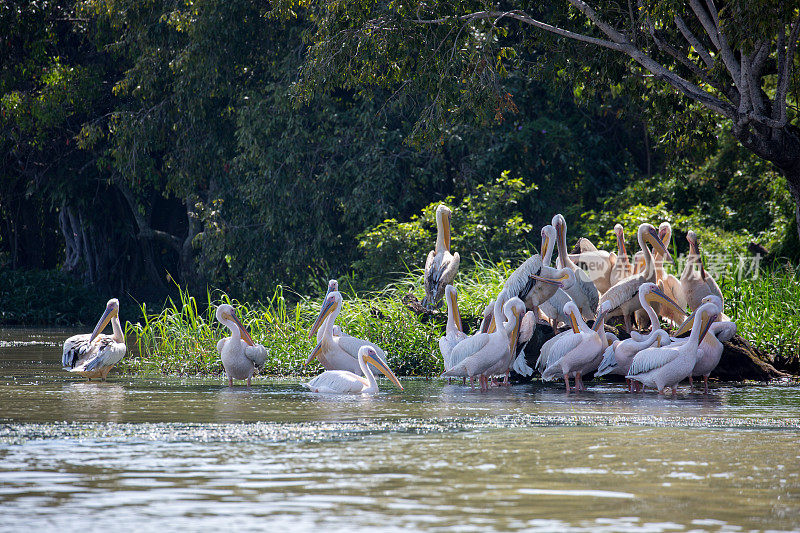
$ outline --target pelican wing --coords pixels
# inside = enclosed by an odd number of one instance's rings
[[[546,352],[540,355],[541,362],[537,360],[536,368],[544,367],[544,371],[541,371],[543,377],[560,359],[580,345],[583,339],[582,335],[567,331],[553,339],[558,339],[553,344]],[[545,356],[544,360],[541,355]]]
[[[737,328],[736,324],[733,322],[716,322],[712,327],[712,331],[720,342],[729,342],[733,337],[736,334]]]
[[[269,354],[267,350],[262,344],[257,344],[253,346],[245,345],[245,356],[253,362],[254,366],[260,369],[263,368],[265,361]]]
[[[526,361],[525,356],[524,346],[515,359],[512,365],[512,369],[518,374],[525,376],[529,376],[533,374],[534,369],[529,366]]]
[[[557,322],[567,323],[569,319],[563,310],[565,304],[573,300],[563,289],[559,288],[551,298],[539,306],[540,310],[550,319]]]
[[[303,385],[313,392],[328,393],[359,393],[370,384],[367,380],[348,371],[338,370],[330,370],[322,373]]]
[[[599,305],[602,305],[606,301],[610,302],[612,306],[609,312],[612,312],[620,307],[620,306],[634,298],[638,298],[638,293],[639,287],[644,282],[644,278],[638,275],[634,275],[624,279],[613,286],[599,298]]]
[[[122,359],[126,352],[126,348],[125,344],[116,342],[111,336],[105,335],[101,335],[96,338],[90,347],[93,349],[87,352],[88,358],[79,360],[72,370],[75,371],[82,371],[87,372],[109,367],[114,365]]]
[[[437,260],[436,262],[437,256],[435,250],[431,250],[428,255],[426,261],[423,279],[424,283],[425,297],[423,301],[423,305],[432,302],[428,302],[428,298],[430,297],[432,288],[433,277],[439,274],[434,274],[438,269]]]
[[[482,350],[488,343],[490,339],[490,334],[486,333],[480,333],[469,337],[461,341],[451,350],[450,358],[452,365],[451,369],[454,368],[461,363],[468,357]]]
[[[612,344],[606,348],[603,354],[603,358],[595,374],[595,377],[599,377],[608,374],[614,370],[617,365],[617,361],[615,355],[615,346]]]
[[[636,375],[643,374],[656,369],[661,368],[679,356],[678,350],[667,348],[648,348],[636,354],[632,361],[627,377],[631,377],[635,378]]]
[[[445,252],[441,268],[434,301],[440,300],[443,296],[444,290],[447,285],[452,283],[458,270],[460,263],[460,257],[458,253],[452,255],[448,252]]]
[[[217,351],[220,355],[225,344],[230,338],[231,337],[226,337],[219,340],[216,346]]]
[[[89,343],[90,334],[83,334],[81,335],[76,335],[67,339],[64,343],[62,355],[62,366],[66,369],[72,369],[81,360],[91,356],[96,347]]]

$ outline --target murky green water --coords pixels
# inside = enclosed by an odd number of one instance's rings
[[[582,396],[566,397],[560,386],[525,385],[483,393],[436,381],[405,381],[402,394],[382,379],[382,393],[373,397],[320,396],[307,392],[295,381],[257,380],[251,390],[227,388],[220,379],[130,378],[112,373],[108,383],[84,383],[60,370],[60,342],[66,332],[0,331],[0,529],[85,530],[247,530],[562,531],[797,530],[800,526],[800,388],[792,386],[718,386],[708,398],[684,393],[677,399],[625,394],[619,385],[595,385]]]

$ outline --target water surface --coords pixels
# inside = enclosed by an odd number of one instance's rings
[[[113,370],[107,383],[87,383],[60,370],[60,341],[72,332],[0,329],[0,528],[16,531],[34,526],[54,530],[172,530],[179,529],[300,530],[557,531],[797,530],[800,526],[800,388],[782,385],[716,386],[708,397],[683,391],[678,398],[626,394],[618,384],[590,384],[589,393],[567,397],[560,386],[535,383],[482,393],[437,380],[404,380],[404,393],[382,379],[380,394],[371,397],[316,395],[304,390],[298,380],[257,379],[251,389],[227,387],[223,380],[120,376]]]

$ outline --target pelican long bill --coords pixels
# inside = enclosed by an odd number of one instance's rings
[[[93,342],[96,337],[100,334],[113,317],[115,312],[118,311],[112,306],[108,306],[101,317],[93,331],[90,337],[89,342]]]
[[[398,379],[389,367],[381,360],[367,353],[364,357],[364,361],[370,363],[376,367],[379,371],[392,381],[400,390],[404,390]]]
[[[530,274],[529,277],[537,281],[548,284],[555,285],[559,287],[563,287],[565,281],[569,278],[569,274],[564,274],[557,278],[549,278],[534,274]]]
[[[313,338],[313,337],[319,328],[327,317],[334,309],[336,305],[336,300],[331,298],[332,299],[327,299],[322,307],[318,316],[309,333],[309,338]]]
[[[247,330],[238,318],[235,313],[231,313],[231,318],[236,324],[240,331],[241,336],[245,343],[250,346],[254,346],[255,344],[248,331]]]
[[[668,296],[659,288],[654,288],[645,298],[652,304],[651,300],[655,300],[660,303],[668,306],[684,316],[686,316],[686,311],[680,307],[680,305]]]
[[[647,232],[647,237],[654,249],[654,251],[657,247],[664,257],[674,264],[675,262],[664,243],[659,236],[658,231],[654,228],[650,228]]]

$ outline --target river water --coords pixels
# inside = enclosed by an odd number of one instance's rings
[[[60,370],[60,343],[67,331],[0,330],[0,530],[86,531],[261,530],[275,531],[344,530],[413,531],[723,531],[800,529],[800,387],[784,385],[715,386],[709,397],[689,393],[684,385],[678,398],[626,394],[621,385],[590,383],[588,393],[566,397],[560,385],[535,383],[482,393],[438,380],[404,380],[404,393],[381,379],[381,392],[373,397],[316,395],[305,390],[297,380],[256,379],[252,388],[228,388],[222,379],[191,379],[121,376],[113,370],[107,383],[86,383]]]

